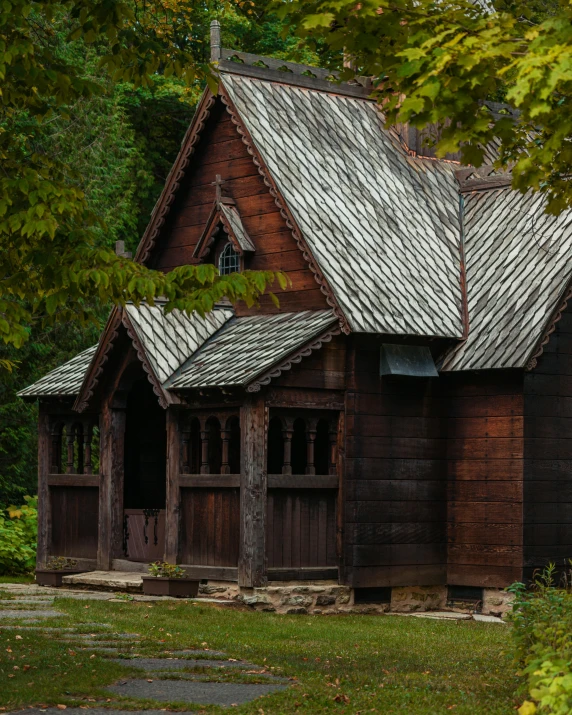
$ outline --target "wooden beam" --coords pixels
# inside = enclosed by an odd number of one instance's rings
[[[49,474],[47,477],[48,486],[52,487],[56,486],[85,487],[99,487],[100,482],[100,478],[98,474],[94,475],[80,474]]]
[[[180,502],[179,476],[181,468],[181,436],[179,428],[179,414],[172,408],[168,408],[166,416],[167,442],[166,487],[165,542],[165,560],[170,563],[177,563],[179,551]]]
[[[100,467],[101,480],[99,498],[98,569],[103,570],[110,570],[112,559],[122,556],[123,510],[124,452],[124,445],[126,414],[125,409],[114,409],[107,403],[103,409],[101,418]]]
[[[37,554],[36,561],[38,566],[45,566],[49,554],[51,535],[51,513],[50,496],[48,482],[48,476],[50,469],[50,446],[51,442],[50,417],[44,406],[40,404],[39,415],[38,446],[38,521]]]
[[[189,565],[183,564],[181,565],[185,570],[188,578],[228,581],[238,581],[238,569],[234,567],[203,566],[199,565]]]
[[[268,580],[272,581],[327,580],[338,580],[338,571],[337,567],[303,567],[301,568],[274,568],[268,570]]]
[[[347,583],[347,578],[345,560],[345,540],[344,536],[345,514],[345,449],[346,437],[345,428],[346,422],[345,411],[341,411],[339,415],[338,422],[337,440],[336,449],[336,467],[338,482],[337,514],[336,547],[340,583]]]
[[[179,488],[239,488],[241,485],[241,474],[228,474],[216,475],[200,474],[196,475],[188,474],[179,474]]]
[[[273,474],[267,477],[268,488],[279,489],[338,489],[338,479],[337,475],[295,475]]]
[[[239,585],[246,587],[263,586],[267,583],[265,542],[267,495],[266,451],[268,412],[263,395],[249,398],[241,408],[240,422],[241,426],[241,474],[240,523],[240,549],[238,573]]]

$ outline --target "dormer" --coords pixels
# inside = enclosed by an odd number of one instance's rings
[[[216,265],[221,275],[227,275],[234,272],[239,272],[244,269],[244,257],[255,253],[255,247],[244,227],[239,212],[233,199],[222,195],[222,185],[225,183],[217,173],[215,183],[216,189],[216,197],[204,229],[193,253],[193,258],[201,262],[210,262]]]

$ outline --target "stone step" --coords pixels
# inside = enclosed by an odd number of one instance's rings
[[[76,588],[80,587],[108,591],[118,591],[136,593],[141,593],[143,589],[142,574],[137,572],[105,571],[95,571],[78,574],[71,574],[63,577],[62,582],[65,587],[72,587]]]

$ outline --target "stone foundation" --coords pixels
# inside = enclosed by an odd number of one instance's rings
[[[475,610],[475,605],[470,603],[460,605],[456,603],[454,607],[447,603],[447,586],[419,587],[396,587],[392,589],[391,603],[354,603],[354,589],[340,585],[336,581],[290,582],[270,582],[266,587],[254,588],[241,588],[235,583],[210,581],[200,586],[199,596],[224,600],[234,600],[259,611],[294,614],[387,613],[408,613],[450,610],[455,612],[470,613]],[[503,617],[511,610],[512,595],[500,589],[486,588],[479,613]]]

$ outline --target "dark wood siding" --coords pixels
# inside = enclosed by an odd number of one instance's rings
[[[483,371],[478,373],[460,373],[441,375],[442,408],[447,415],[448,529],[448,551],[447,582],[452,585],[503,587],[522,577],[522,518],[523,416],[522,371]]]
[[[240,495],[238,489],[223,488],[219,489],[195,488],[182,488],[181,493],[181,545],[180,562],[191,565],[236,567],[238,563],[240,514]]]
[[[540,568],[552,561],[561,566],[567,565],[567,559],[572,558],[572,308],[567,308],[538,360],[536,368],[525,375],[524,386],[525,397],[524,454],[524,549],[525,577],[531,578],[535,569]]]
[[[337,389],[341,390],[345,389],[346,337],[341,335],[333,338],[330,342],[323,344],[321,348],[317,350],[277,378],[272,381],[272,386],[284,386],[300,388]]]
[[[381,340],[356,336],[348,342],[348,389],[346,403],[346,422],[344,548],[345,571],[348,582],[355,587],[445,584],[446,566],[446,442],[438,409],[438,379],[379,377],[379,347]]]
[[[98,535],[99,489],[95,487],[50,487],[51,517],[51,555],[93,559],[97,558]]]
[[[193,263],[192,253],[203,231],[215,197],[215,189],[212,183],[218,173],[225,181],[222,193],[234,199],[246,230],[256,246],[256,254],[246,259],[245,268],[255,270],[279,270],[287,273],[293,284],[285,291],[276,288],[281,308],[276,308],[267,296],[262,299],[260,308],[249,310],[243,305],[237,307],[237,314],[248,314],[261,309],[265,312],[290,311],[328,308],[326,300],[271,195],[229,115],[218,101],[214,107],[191,163],[177,200],[156,247],[153,264],[165,272],[177,266]]]
[[[336,547],[336,492],[331,490],[293,489],[268,489],[267,525],[266,534],[267,568],[297,568],[337,566]]]

